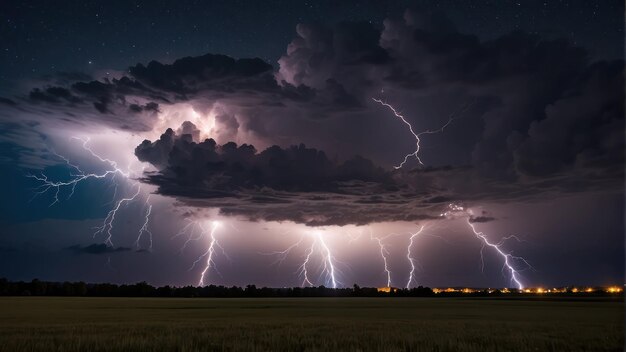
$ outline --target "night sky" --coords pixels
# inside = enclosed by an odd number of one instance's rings
[[[624,2],[612,1],[283,1],[6,1],[0,4],[0,259],[0,276],[15,280],[46,280],[184,285],[337,286],[450,286],[507,287],[621,284],[624,279]]]

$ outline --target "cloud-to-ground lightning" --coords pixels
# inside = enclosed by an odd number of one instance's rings
[[[333,288],[336,288],[338,284],[338,280],[336,278],[336,270],[335,259],[321,231],[313,231],[310,233],[313,240],[305,253],[305,258],[298,269],[299,274],[302,275],[303,279],[302,286],[314,286],[314,285],[309,276],[310,271],[309,267],[313,254],[318,250],[322,263],[321,275],[324,276],[323,281],[325,282],[329,282]],[[292,245],[289,250],[293,249],[302,242],[302,238],[295,246]]]
[[[333,288],[337,288],[340,283],[337,278],[337,261],[332,252],[322,232],[317,230],[305,233],[310,236],[302,235],[298,241],[284,250],[271,252],[265,254],[274,255],[278,257],[275,263],[282,263],[293,250],[303,244],[306,238],[313,238],[306,250],[303,261],[298,267],[297,274],[302,278],[302,282],[301,286],[315,286],[311,277],[311,269],[310,267],[312,258],[317,252],[321,261],[321,273],[322,281],[329,284]]]
[[[53,154],[65,162],[65,164],[72,170],[69,180],[61,181],[53,181],[46,174],[36,175],[30,174],[26,176],[32,178],[41,183],[36,189],[35,196],[53,191],[53,201],[50,206],[60,202],[59,195],[64,188],[69,190],[68,200],[75,192],[77,185],[91,179],[103,180],[107,179],[115,185],[113,200],[114,205],[105,218],[102,225],[96,228],[94,237],[99,234],[107,234],[104,243],[108,246],[113,246],[112,233],[116,216],[122,205],[136,200],[141,191],[141,186],[139,182],[135,182],[132,187],[137,189],[132,195],[116,200],[118,189],[118,184],[116,176],[121,176],[126,179],[130,179],[130,167],[126,170],[121,169],[116,161],[110,159],[102,156],[93,150],[89,144],[90,139],[86,139],[77,137],[72,137],[69,139],[80,141],[82,149],[87,152],[95,159],[107,167],[104,171],[97,173],[93,172],[89,173],[70,161],[70,159],[55,152]],[[151,233],[148,229],[148,223],[150,214],[152,207],[148,203],[148,213],[145,218],[146,220],[139,232],[138,243],[139,239],[144,232],[150,234],[150,248],[152,248],[152,237]]]
[[[424,226],[420,226],[422,227],[416,232],[411,234],[408,246],[407,247],[407,260],[408,260],[410,264],[410,268],[409,277],[406,286],[407,289],[409,289],[411,284],[415,279],[415,275],[416,265],[415,260],[412,255],[412,248],[414,243],[414,239],[421,234],[424,228]]]
[[[216,234],[216,230],[221,227],[221,223],[218,221],[212,221],[210,229],[207,229],[204,224],[198,221],[194,221],[185,226],[175,237],[189,232],[189,236],[183,247],[183,250],[190,241],[202,239],[208,237],[209,244],[205,252],[204,252],[194,261],[189,269],[189,271],[193,270],[197,264],[201,262],[206,258],[204,268],[200,275],[197,286],[205,286],[205,280],[210,270],[213,270],[221,276],[221,273],[216,269],[215,256],[216,249],[220,249],[224,256],[228,258],[223,248],[219,243]],[[197,237],[193,237],[197,227],[199,230],[199,234]]]
[[[328,275],[330,279],[333,288],[337,288],[337,281],[335,275],[335,269],[334,258],[321,232],[315,232],[314,234],[319,242],[323,250],[323,255],[324,270]]]
[[[499,255],[504,259],[503,270],[506,269],[510,272],[511,277],[511,281],[514,282],[518,289],[523,289],[523,285],[520,280],[518,271],[511,262],[513,260],[518,260],[523,261],[526,265],[530,265],[526,260],[520,257],[514,256],[509,253],[505,253],[501,248],[500,244],[492,243],[490,242],[483,232],[477,231],[474,225],[468,220],[468,224],[471,228],[475,235],[483,241],[484,245],[494,248]],[[481,258],[482,256],[482,248],[481,250]]]
[[[491,242],[483,232],[477,230],[471,220],[473,215],[471,209],[466,209],[465,207],[454,204],[449,204],[447,211],[440,215],[447,218],[452,218],[461,216],[467,218],[467,223],[476,237],[480,240],[482,245],[481,252],[481,259],[482,267],[484,267],[483,253],[483,249],[487,246],[494,249],[497,254],[502,258],[503,262],[502,270],[509,272],[511,282],[520,290],[525,287],[521,281],[519,271],[522,270],[515,267],[521,263],[527,268],[533,268],[524,258],[506,252],[502,249],[502,245],[506,239],[513,238],[518,238],[514,236],[509,236],[497,243]]]
[[[387,235],[380,237],[374,235],[370,228],[369,233],[370,233],[369,240],[376,243],[381,258],[383,263],[383,271],[386,277],[386,283],[387,287],[391,287],[392,281],[392,273],[388,263],[388,258],[389,252],[386,245],[385,246],[384,240],[392,236],[399,235],[395,233],[391,233]],[[351,244],[356,241],[363,237],[363,231],[360,231],[356,236],[348,233],[347,235],[349,239],[348,244]]]
[[[316,242],[312,242],[314,243],[308,249],[306,254],[305,259],[301,265],[300,264],[299,270],[302,274],[303,278],[302,286],[305,286],[305,284],[310,286],[314,286],[312,282],[309,279],[308,271],[307,266],[314,251],[315,245]]]
[[[391,276],[391,272],[389,268],[388,261],[387,257],[389,253],[383,241],[391,234],[383,237],[377,237],[370,233],[370,239],[376,242],[379,248],[379,252],[382,258],[384,267],[384,272],[386,273],[387,281],[387,287],[391,287],[392,281]]]
[[[477,231],[472,221],[472,215],[471,210],[465,209],[461,206],[454,204],[450,204],[448,210],[440,216],[450,217],[462,214],[467,217],[467,222],[475,236],[481,240],[483,246],[481,249],[481,259],[484,268],[483,253],[484,246],[492,247],[504,261],[503,269],[509,271],[511,280],[520,290],[524,287],[519,278],[519,271],[512,262],[516,261],[524,263],[527,267],[531,267],[525,259],[505,252],[502,249],[501,243],[492,243],[483,232]],[[393,168],[400,169],[405,165],[409,158],[414,157],[420,165],[424,165],[419,155],[420,149],[420,137],[425,134],[431,134],[443,132],[446,127],[455,119],[455,112],[451,115],[443,126],[435,130],[428,130],[418,133],[415,132],[412,125],[406,119],[396,108],[380,99],[372,98],[373,101],[386,107],[398,118],[406,125],[416,141],[416,146],[414,151],[406,155],[401,163]],[[420,230],[411,236],[407,252],[407,258],[411,265],[407,287],[408,288],[414,279],[415,267],[415,262],[411,255],[411,248],[415,237],[420,234],[423,229],[423,226]],[[468,105],[462,110],[468,109]]]

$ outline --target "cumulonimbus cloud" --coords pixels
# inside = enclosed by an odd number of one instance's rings
[[[400,220],[411,221],[436,218],[435,213],[439,202],[429,202],[430,196],[425,192],[419,192],[397,182],[393,174],[373,164],[370,160],[357,156],[342,162],[335,162],[328,158],[324,152],[302,145],[285,148],[273,146],[259,152],[251,145],[237,145],[232,142],[219,146],[212,138],[199,142],[193,141],[193,126],[188,121],[185,126],[189,134],[178,135],[170,128],[157,140],[153,142],[146,140],[136,148],[135,153],[141,161],[148,162],[158,168],[160,172],[146,175],[145,181],[159,186],[159,193],[176,197],[189,205],[219,208],[222,214],[240,216],[253,220],[292,221],[314,226],[325,225],[341,225]]]
[[[382,30],[368,23],[342,23],[333,27],[301,24],[276,69],[259,59],[237,59],[211,54],[180,59],[170,64],[155,62],[134,65],[119,77],[96,80],[80,75],[68,75],[34,88],[23,97],[0,100],[6,108],[1,121],[8,124],[13,112],[39,115],[20,127],[25,130],[50,119],[84,125],[100,124],[110,128],[138,133],[153,131],[161,110],[184,102],[201,108],[218,102],[224,107],[215,118],[221,139],[252,143],[240,136],[251,136],[267,145],[281,145],[258,151],[252,145],[201,141],[188,130],[167,131],[160,140],[142,143],[135,152],[139,159],[157,166],[159,173],[146,175],[145,180],[158,185],[160,193],[184,199],[187,204],[220,208],[223,213],[258,219],[289,220],[311,224],[339,224],[431,218],[440,204],[453,201],[522,201],[551,198],[578,192],[618,192],[623,189],[624,135],[624,64],[623,60],[593,62],[585,50],[563,39],[548,39],[518,31],[483,42],[475,36],[459,32],[450,21],[438,14],[407,11],[402,18],[385,20]],[[443,134],[437,135],[437,150],[423,149],[425,161],[438,167],[391,172],[389,167],[405,154],[413,142],[404,127],[371,101],[372,97],[386,99],[406,112],[407,119],[421,130],[439,126],[453,109],[472,101],[471,108]],[[317,148],[288,147],[302,142]],[[356,153],[368,157],[350,159]]]

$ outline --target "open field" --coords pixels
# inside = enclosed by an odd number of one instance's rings
[[[263,298],[258,299],[162,298],[99,298],[1,297],[0,302],[0,351],[316,351],[621,351],[624,343],[624,304],[620,301],[604,299],[560,300],[453,298],[297,298],[285,299]]]

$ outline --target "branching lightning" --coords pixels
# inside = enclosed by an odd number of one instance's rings
[[[302,263],[298,266],[297,273],[302,278],[302,282],[301,286],[315,286],[310,276],[311,269],[310,267],[312,258],[316,252],[319,254],[321,262],[321,273],[322,281],[330,284],[332,288],[337,288],[340,283],[337,279],[336,260],[328,244],[321,231],[306,232],[312,240],[306,250]],[[303,234],[298,241],[285,249],[281,251],[276,251],[264,254],[272,255],[276,255],[277,259],[274,263],[280,264],[285,261],[291,252],[296,248],[302,245],[307,237]]]
[[[70,192],[67,198],[71,198],[75,191],[76,186],[82,182],[91,179],[104,179],[111,175],[120,174],[128,178],[129,174],[118,168],[116,163],[108,159],[103,158],[92,151],[88,144],[88,139],[83,140],[77,137],[71,138],[82,141],[82,147],[97,159],[109,165],[108,169],[101,173],[85,173],[81,168],[74,164],[67,158],[55,152],[53,154],[64,161],[66,165],[78,173],[70,173],[70,180],[66,181],[53,181],[49,179],[47,175],[43,174],[39,175],[27,174],[26,176],[42,183],[36,188],[35,197],[46,193],[53,189],[53,202],[49,205],[51,206],[59,202],[59,195],[62,189],[69,188]]]
[[[482,242],[481,255],[481,268],[484,268],[484,264],[483,249],[487,246],[493,248],[496,252],[504,261],[503,270],[509,272],[511,280],[520,290],[524,287],[520,280],[519,269],[516,269],[516,264],[523,263],[527,268],[532,268],[528,262],[523,258],[505,252],[502,248],[502,244],[508,239],[513,238],[519,240],[516,236],[505,237],[500,243],[494,243],[490,241],[484,233],[477,230],[472,222],[472,214],[470,210],[458,205],[450,204],[448,210],[440,215],[447,218],[461,216],[467,217],[467,222],[475,236]],[[434,130],[428,130],[418,133],[415,132],[412,125],[406,119],[396,108],[380,99],[372,98],[373,101],[387,108],[408,127],[415,140],[415,150],[405,156],[402,162],[393,168],[398,169],[403,167],[411,157],[414,157],[420,165],[424,165],[419,155],[420,151],[421,136],[425,134],[431,134],[443,132],[444,130],[455,118],[456,113],[452,114],[444,125],[438,129]],[[409,277],[406,287],[409,288],[415,277],[415,261],[411,254],[411,250],[415,238],[422,232],[423,228],[422,226],[419,231],[411,235],[407,251],[407,258],[411,266]],[[381,245],[381,253],[384,258],[384,249]],[[462,112],[470,107],[471,104],[463,108]],[[384,269],[388,270],[386,264]]]
[[[104,172],[88,172],[65,156],[54,153],[70,170],[69,179],[60,181],[53,180],[46,174],[26,175],[39,183],[35,190],[35,197],[49,192],[52,196],[51,206],[57,204],[67,193],[67,200],[74,195],[77,185],[86,180],[108,180],[114,188],[111,208],[104,219],[101,226],[97,227],[92,236],[103,235],[106,246],[114,247],[113,238],[116,218],[122,208],[130,203],[141,199],[142,184],[135,180],[130,186],[131,193],[122,197],[118,197],[118,188],[120,176],[127,180],[131,179],[130,167],[125,170],[121,169],[116,161],[103,157],[94,151],[89,144],[89,139],[71,138],[80,141],[82,149],[93,158],[105,166]],[[302,279],[302,286],[314,286],[317,281],[335,288],[341,285],[337,278],[342,275],[337,270],[337,261],[323,232],[318,230],[302,233],[298,241],[284,250],[268,253],[278,257],[275,263],[282,264],[292,252],[301,247],[305,247],[301,263],[296,271]],[[493,242],[482,232],[476,229],[471,210],[455,204],[450,204],[446,212],[440,215],[447,218],[464,218],[475,236],[481,243],[481,267],[484,271],[484,249],[490,247],[503,261],[502,271],[519,290],[524,288],[520,274],[523,269],[533,267],[523,258],[504,250],[504,243],[511,238],[520,241],[516,236],[504,237],[500,242]],[[190,221],[174,237],[187,235],[180,251],[183,252],[192,241],[208,240],[208,248],[191,264],[190,271],[203,264],[203,268],[197,281],[199,286],[205,285],[212,270],[222,276],[216,266],[216,251],[220,251],[225,258],[230,259],[218,241],[217,232],[221,225],[217,220],[208,225],[199,221]],[[440,129],[416,133],[411,125],[402,114],[391,105],[379,99],[372,98],[374,101],[386,107],[407,126],[415,141],[415,150],[405,156],[401,163],[393,168],[401,169],[411,158],[415,158],[419,164],[423,165],[420,155],[420,136],[442,132],[455,119],[452,115]],[[153,235],[149,226],[153,210],[149,194],[145,199],[143,221],[135,241],[135,247],[139,249],[143,239],[148,236],[148,250],[153,251]],[[377,244],[386,277],[387,287],[392,287],[392,273],[389,263],[389,242],[384,242],[391,234],[381,237],[374,236],[370,231],[369,240]],[[413,253],[413,248],[416,240],[424,229],[422,225],[417,232],[410,234],[406,252],[406,258],[410,265],[406,289],[416,284],[416,269],[420,266]],[[356,237],[349,236],[349,244],[362,237],[363,232]],[[318,272],[320,277],[314,277]]]
[[[52,153],[65,162],[72,172],[70,174],[70,179],[65,181],[55,181],[50,179],[47,175],[43,174],[38,175],[28,174],[27,177],[32,178],[41,184],[35,188],[35,197],[52,191],[53,196],[53,200],[50,207],[60,202],[60,193],[65,189],[69,190],[68,199],[74,195],[77,185],[83,182],[91,179],[108,180],[114,185],[113,200],[114,205],[105,218],[101,226],[97,227],[94,236],[101,234],[106,235],[104,242],[107,246],[113,246],[113,229],[116,216],[122,205],[136,200],[141,192],[141,186],[139,182],[136,182],[131,186],[137,190],[131,195],[117,200],[118,185],[117,176],[122,176],[126,179],[130,179],[130,166],[126,171],[120,168],[116,161],[104,157],[94,151],[89,144],[90,140],[78,137],[73,137],[69,139],[80,141],[82,149],[87,152],[95,159],[106,166],[104,171],[97,173],[94,172],[90,173],[86,172],[68,158],[55,152]],[[148,228],[149,219],[152,207],[149,203],[149,196],[146,201],[148,211],[145,217],[145,221],[139,232],[136,244],[139,245],[139,241],[144,232],[150,235],[150,249],[152,249],[152,234]]]
[[[323,254],[322,254],[324,266],[324,270],[329,277],[333,288],[337,288],[337,281],[335,277],[335,271],[334,258],[324,238],[320,232],[313,233],[315,234],[317,240],[320,244],[323,250]]]
[[[109,246],[113,247],[112,236],[112,232],[114,225],[115,218],[122,204],[129,202],[134,201],[140,193],[141,187],[139,183],[135,183],[136,191],[131,197],[122,198],[116,202],[116,204],[114,208],[110,210],[103,222],[102,226],[96,227],[96,231],[94,233],[94,237],[99,234],[105,234],[106,232],[106,237],[104,243]]]
[[[434,130],[428,130],[418,133],[413,130],[413,126],[406,120],[404,116],[391,105],[379,99],[372,98],[372,100],[390,109],[394,115],[400,119],[404,124],[408,126],[410,132],[413,136],[416,142],[416,147],[414,151],[406,155],[403,160],[400,164],[394,167],[395,169],[399,169],[403,167],[407,162],[409,158],[413,157],[417,160],[420,165],[424,165],[419,155],[420,149],[420,136],[427,134],[433,134],[443,132],[446,127],[454,120],[454,114],[450,116],[447,122],[443,126],[438,129]]]
[[[525,287],[521,281],[519,273],[521,269],[515,268],[521,263],[527,268],[533,268],[524,258],[505,252],[502,248],[503,243],[507,240],[513,238],[519,240],[516,236],[510,236],[503,238],[500,242],[496,243],[491,242],[483,232],[477,230],[474,223],[472,223],[472,213],[471,209],[466,209],[462,206],[454,204],[449,204],[447,211],[440,215],[447,218],[453,218],[461,216],[466,217],[468,226],[470,227],[474,235],[480,240],[482,245],[481,250],[481,269],[484,268],[484,258],[483,251],[485,247],[493,248],[498,255],[502,258],[503,262],[502,272],[509,271],[511,282],[520,290]]]
[[[189,271],[193,270],[198,264],[204,260],[204,268],[200,275],[197,286],[205,286],[206,278],[210,270],[214,270],[217,274],[221,276],[221,273],[216,269],[215,256],[216,249],[220,249],[223,255],[228,259],[229,259],[221,245],[220,245],[216,236],[216,230],[221,227],[221,223],[218,221],[213,221],[210,228],[206,228],[204,224],[198,221],[193,221],[188,224],[178,233],[173,237],[177,237],[186,234],[189,236],[181,249],[181,253],[184,250],[190,241],[196,241],[201,239],[208,238],[209,244],[205,252],[204,252],[194,261],[189,269]],[[199,235],[194,236],[195,232]]]

